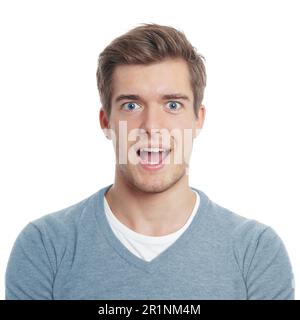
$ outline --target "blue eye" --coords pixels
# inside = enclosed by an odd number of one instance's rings
[[[175,110],[175,111],[180,109],[181,107],[180,103],[175,101],[171,101],[169,102],[170,110]],[[180,108],[178,107],[179,105],[180,107]]]
[[[128,102],[129,103],[124,103],[121,107],[121,108],[129,111],[137,109],[137,108],[134,107],[138,105],[136,103]],[[127,104],[127,108],[126,106]]]

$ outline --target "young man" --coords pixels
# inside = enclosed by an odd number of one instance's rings
[[[80,202],[54,213],[49,214],[29,223],[19,235],[14,245],[9,261],[6,274],[6,299],[294,299],[293,273],[287,252],[282,241],[272,228],[257,221],[244,218],[213,202],[204,192],[188,186],[188,167],[193,141],[203,126],[206,108],[202,105],[203,94],[206,83],[206,74],[202,56],[196,52],[183,33],[171,27],[154,24],[144,24],[115,39],[99,56],[97,75],[97,82],[102,105],[100,112],[100,124],[108,139],[112,139],[116,157],[114,183],[101,189]]]

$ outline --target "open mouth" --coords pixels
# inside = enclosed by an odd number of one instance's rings
[[[141,163],[142,164],[150,166],[153,165],[153,166],[161,164],[164,161],[171,151],[171,149],[159,148],[141,148],[137,150],[137,154],[140,159]]]

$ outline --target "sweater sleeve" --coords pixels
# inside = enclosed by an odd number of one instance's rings
[[[49,300],[53,299],[52,292],[54,277],[54,267],[49,255],[44,244],[45,239],[45,235],[43,235],[35,224],[29,223],[20,233],[13,246],[7,265],[5,277],[5,296],[6,300]]]
[[[249,262],[244,274],[244,278],[246,282],[248,300],[294,300],[294,279],[291,265],[287,251],[281,239],[271,227],[266,227],[259,235],[253,246],[253,250],[246,251],[246,258]]]

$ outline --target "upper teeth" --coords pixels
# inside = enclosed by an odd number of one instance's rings
[[[141,147],[140,152],[165,152],[169,151],[167,149],[159,148],[142,148]]]

